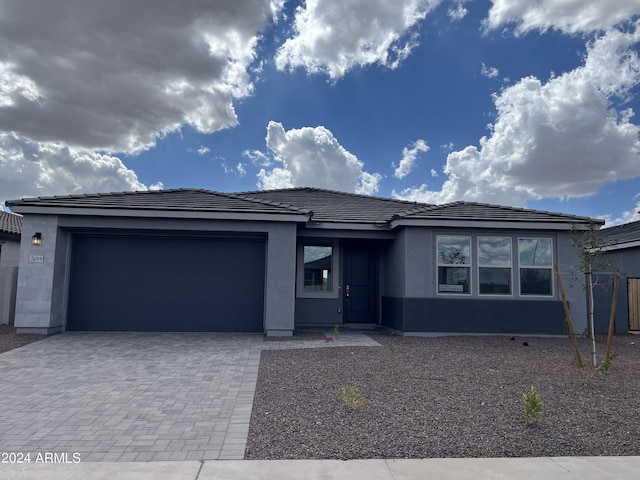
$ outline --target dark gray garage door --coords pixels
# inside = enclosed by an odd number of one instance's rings
[[[265,259],[265,242],[260,239],[74,235],[69,297],[67,330],[262,332],[263,326]]]

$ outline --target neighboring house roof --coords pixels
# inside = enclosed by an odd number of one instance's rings
[[[314,188],[293,188],[289,189],[227,193],[198,189],[180,189],[153,191],[75,195],[29,198],[5,202],[15,210],[24,213],[34,212],[73,213],[82,209],[94,212],[124,210],[135,212],[153,211],[196,212],[210,212],[230,214],[283,214],[292,215],[299,221],[309,220],[311,224],[362,224],[376,227],[430,223],[434,224],[440,221],[467,222],[485,221],[497,224],[517,222],[521,225],[563,225],[595,223],[601,225],[602,221],[586,217],[535,210],[469,202],[458,202],[441,205],[436,205]]]
[[[0,232],[13,234],[20,235],[22,230],[22,216],[14,214],[8,212],[0,211]]]
[[[640,246],[640,221],[636,221],[625,224],[603,229],[600,232],[609,245],[603,249],[607,250],[612,250],[636,247],[636,246]]]

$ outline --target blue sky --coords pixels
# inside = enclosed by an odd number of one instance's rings
[[[640,109],[640,1],[480,0],[351,0],[261,0],[176,3],[171,0],[156,0],[152,10],[141,2],[84,0],[0,1],[0,201],[19,197],[162,188],[194,187],[225,191],[311,186],[437,203],[465,200],[529,207],[605,218],[610,225],[640,219],[640,120],[635,116]]]

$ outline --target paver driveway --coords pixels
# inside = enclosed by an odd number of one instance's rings
[[[196,333],[106,333],[90,332],[57,335],[0,355],[0,452],[65,453],[79,453],[83,461],[120,461],[234,459],[243,459],[258,371],[262,340],[262,335],[245,335]]]

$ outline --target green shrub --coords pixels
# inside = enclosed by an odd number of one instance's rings
[[[358,384],[355,382],[347,386],[339,386],[340,398],[349,409],[353,410],[357,410],[362,408],[366,405],[366,400],[364,396],[360,391]]]
[[[598,373],[603,374],[607,374],[611,366],[612,361],[616,358],[617,358],[618,354],[616,353],[612,353],[608,358],[603,361],[601,365],[597,368]]]
[[[525,424],[530,425],[536,423],[539,417],[543,413],[544,405],[542,401],[534,387],[532,386],[529,394],[523,394],[522,399],[524,411]]]

